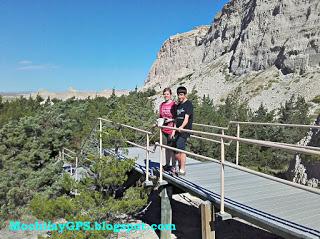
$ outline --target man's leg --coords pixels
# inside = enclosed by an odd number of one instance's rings
[[[180,153],[180,163],[181,167],[180,165],[181,170],[185,172],[186,170],[185,166],[186,162],[186,154],[184,153]]]
[[[177,160],[178,162],[179,171],[181,167],[180,154],[178,151],[175,155],[176,162]]]
[[[172,167],[176,168],[176,161],[175,152],[172,150],[170,150],[170,155],[171,163]]]
[[[181,175],[184,175],[185,173],[186,154],[184,153],[179,153],[178,156],[179,154],[178,158],[179,162],[179,171]],[[185,150],[186,144],[186,138],[185,138],[181,136],[179,136],[179,138],[177,140],[177,149],[184,150]]]

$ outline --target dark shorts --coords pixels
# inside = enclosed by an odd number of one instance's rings
[[[179,134],[178,134],[175,139],[176,147],[176,148],[181,150],[185,150],[186,147],[187,137],[182,136]],[[180,152],[175,152],[178,153]]]
[[[171,136],[165,133],[161,134],[163,135],[162,141],[163,139],[163,144],[171,147],[175,147],[176,146],[175,141],[175,139],[171,139],[170,137]]]

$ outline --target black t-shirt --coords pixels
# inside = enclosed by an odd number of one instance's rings
[[[183,103],[179,103],[177,106],[176,123],[176,127],[179,128],[182,124],[184,120],[186,114],[189,115],[189,119],[187,125],[183,128],[186,129],[192,129],[193,117],[193,106],[191,101],[188,100]],[[185,137],[189,137],[191,133],[181,132],[181,136]]]

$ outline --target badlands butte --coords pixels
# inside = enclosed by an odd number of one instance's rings
[[[189,89],[196,89],[200,97],[208,94],[215,104],[222,104],[229,94],[238,94],[241,100],[247,100],[251,109],[257,109],[262,102],[269,109],[274,109],[287,100],[294,94],[303,96],[307,101],[316,102],[320,95],[320,0],[230,0],[215,17],[211,25],[207,26],[199,26],[188,32],[172,36],[164,42],[141,90],[154,89],[160,94],[162,89],[169,86],[174,89],[180,85],[184,85]],[[318,109],[318,104],[313,103],[313,110]]]

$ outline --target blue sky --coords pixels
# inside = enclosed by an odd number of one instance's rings
[[[114,88],[119,89],[133,89],[136,85],[142,86],[144,81],[160,47],[169,36],[191,30],[194,26],[210,24],[216,14],[228,0],[200,0],[196,1],[180,0],[86,0],[34,0],[30,1],[18,0],[0,0],[0,92],[31,91],[42,89],[53,91],[63,91],[72,86],[77,90],[97,91]]]

